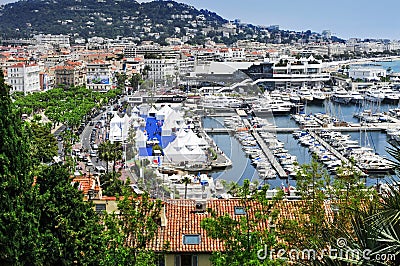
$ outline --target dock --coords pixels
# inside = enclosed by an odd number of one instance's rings
[[[269,148],[256,130],[252,129],[250,131],[253,136],[271,164],[281,179],[285,179],[288,178],[288,175],[277,160],[275,156],[274,156]],[[250,123],[247,119],[243,119],[244,124],[247,128],[251,128],[251,124]]]
[[[316,140],[326,149],[329,151],[340,160],[346,164],[346,165],[350,165],[350,161],[345,157],[341,154],[329,144],[326,142],[315,133],[316,132],[309,131],[309,134]],[[357,171],[359,171],[359,173],[363,173],[363,171],[356,166],[354,166]]]
[[[288,178],[288,175],[276,159],[276,158],[266,144],[257,131],[251,130],[252,135],[253,135],[263,152],[266,156],[271,164],[274,168],[282,180],[283,179]]]
[[[292,133],[299,130],[318,131],[328,130],[332,131],[345,132],[356,132],[363,131],[361,132],[370,131],[383,131],[391,127],[386,124],[384,125],[378,125],[346,127],[309,127],[311,128],[304,127],[300,128],[298,127],[288,128],[268,127],[258,128],[254,128],[253,130],[262,132],[283,133]],[[208,133],[226,133],[226,134],[235,132],[235,130],[227,128],[203,128]],[[392,128],[400,127],[398,124],[392,126]]]
[[[227,128],[204,128],[204,131],[207,133],[231,133],[235,132],[235,130]]]

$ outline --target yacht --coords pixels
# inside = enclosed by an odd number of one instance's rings
[[[252,109],[255,115],[260,116],[264,116],[274,114],[286,114],[290,113],[295,106],[293,103],[281,100],[282,99],[261,98],[260,100],[256,102],[252,105]]]
[[[289,97],[290,101],[295,103],[299,103],[301,100],[300,96],[295,92],[291,92],[289,95]]]
[[[352,97],[350,95],[348,91],[342,88],[337,87],[333,90],[332,94],[331,99],[336,102],[339,103],[347,104],[351,101]]]
[[[366,91],[365,96],[364,95],[365,100],[377,103],[381,103],[385,98],[385,94],[375,87],[371,87],[370,89]]]
[[[361,103],[364,99],[363,95],[358,91],[354,90],[350,91],[349,91],[351,98],[350,102],[353,103]]]
[[[309,102],[314,100],[313,96],[309,90],[309,89],[305,87],[301,87],[297,92],[298,96],[300,97],[301,101],[305,101]]]
[[[313,101],[316,102],[322,102],[326,99],[326,95],[320,90],[318,89],[314,89],[316,90],[312,90]]]
[[[231,97],[221,96],[208,95],[203,97],[202,102],[202,106],[205,108],[223,109],[224,108],[236,108],[240,107],[243,103],[243,101],[239,99]]]

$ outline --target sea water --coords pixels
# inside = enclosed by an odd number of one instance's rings
[[[241,145],[233,135],[225,134],[210,134],[220,149],[224,151],[232,161],[232,167],[227,169],[211,173],[212,178],[219,178],[231,182],[242,184],[244,179],[247,179],[261,183],[268,183],[272,189],[278,187],[289,182],[290,185],[295,186],[295,180],[288,180],[284,179],[260,180],[257,173],[250,160],[241,149]],[[328,113],[344,121],[358,124],[359,120],[352,115],[364,107],[351,104],[333,104],[327,101],[321,104],[311,104],[306,106],[305,113],[314,113],[323,112]],[[387,136],[384,132],[376,131],[370,132],[343,132],[343,134],[349,134],[352,140],[357,140],[361,145],[373,148],[378,155],[390,159],[394,158],[386,151],[390,147]],[[310,163],[312,155],[307,148],[300,145],[293,137],[291,133],[276,133],[276,138],[285,143],[285,147],[291,155],[296,156],[299,163],[304,164]],[[273,120],[276,126],[280,127],[289,128],[297,127],[296,122],[288,116],[275,116]],[[208,118],[203,119],[204,127],[211,127],[215,128],[224,127],[223,123],[224,117]],[[366,179],[366,184],[370,186],[393,177],[371,176]],[[381,112],[387,111],[391,108],[398,107],[388,104],[383,104],[379,107]]]

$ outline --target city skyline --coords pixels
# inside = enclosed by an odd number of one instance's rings
[[[396,40],[400,40],[400,20],[395,20],[397,11],[400,6],[400,2],[392,0],[385,1],[385,5],[368,5],[367,2],[359,0],[350,1],[342,0],[337,0],[334,5],[330,5],[324,1],[308,0],[300,2],[296,1],[265,2],[261,0],[250,0],[246,1],[238,0],[224,0],[220,1],[206,0],[177,0],[177,2],[185,3],[193,6],[199,9],[206,9],[216,13],[226,19],[231,20],[238,19],[245,23],[250,23],[256,25],[279,25],[281,29],[286,30],[305,31],[309,30],[320,33],[324,30],[330,30],[332,34],[342,39],[357,38],[387,39]],[[15,2],[15,0],[0,0],[0,4]]]

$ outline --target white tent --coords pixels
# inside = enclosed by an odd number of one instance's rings
[[[207,159],[205,152],[201,149],[201,145],[205,144],[203,139],[198,137],[193,131],[189,130],[187,131],[181,128],[177,133],[177,137],[164,149],[164,154],[167,162],[176,163],[178,164],[182,162],[205,162]]]
[[[164,149],[164,161],[176,164],[178,164],[182,162],[205,162],[206,160],[206,156],[204,152],[198,147],[192,150],[189,150],[186,146],[180,147],[175,146],[172,142]]]
[[[131,111],[131,113],[136,115],[137,116],[141,115],[140,114],[140,110],[135,106],[134,106]]]
[[[117,124],[113,124],[115,125],[110,128],[109,136],[109,140],[113,143],[115,142],[119,142],[123,141],[123,137],[122,128],[120,128]]]
[[[145,148],[147,143],[147,137],[145,133],[139,129],[136,132],[135,141],[136,139],[135,143],[136,141],[136,147],[139,148]]]
[[[130,126],[131,119],[126,113],[122,118],[120,117],[116,114],[114,114],[114,115],[110,122],[110,129],[109,138],[111,142],[117,141],[120,142],[127,140],[129,128]]]
[[[157,110],[154,106],[152,107],[151,108],[148,112],[148,116],[153,117],[155,117],[158,111]]]
[[[176,132],[176,130],[178,127],[178,125],[175,120],[166,120],[163,125],[162,128],[162,136],[170,136],[174,133],[172,132]]]
[[[165,117],[165,121],[173,120],[174,121],[179,125],[183,124],[184,123],[184,119],[182,114],[172,109],[171,109],[172,111],[168,113],[169,114]]]
[[[170,106],[166,105],[164,105],[156,114],[156,119],[159,120],[165,120],[172,111],[173,113],[173,109]]]
[[[110,121],[110,128],[113,128],[115,125],[121,128],[122,128],[124,121],[124,119],[119,117],[116,113],[115,113],[111,120]]]

